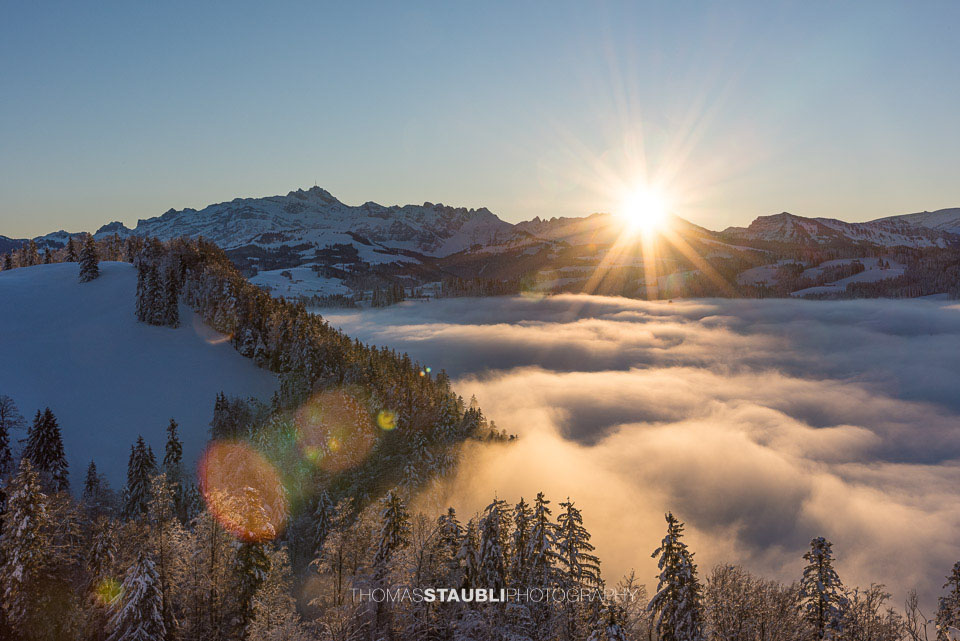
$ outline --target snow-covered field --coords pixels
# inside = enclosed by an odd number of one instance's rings
[[[117,490],[124,481],[130,446],[140,433],[162,459],[166,425],[171,417],[180,423],[186,460],[192,464],[207,438],[216,393],[269,398],[276,386],[276,377],[244,358],[201,322],[189,308],[180,306],[182,327],[175,329],[137,324],[134,315],[135,269],[126,263],[100,263],[101,278],[88,283],[77,283],[77,264],[63,263],[16,269],[0,273],[0,393],[11,396],[29,422],[36,410],[49,406],[59,420],[70,469],[70,481],[76,492],[82,485],[85,469],[92,458]],[[13,439],[24,438],[24,434],[13,434]]]
[[[288,298],[302,296],[325,296],[337,294],[348,295],[353,292],[340,279],[322,277],[309,267],[297,267],[293,268],[264,271],[249,279],[252,283],[269,291],[272,295],[277,297],[282,296]]]

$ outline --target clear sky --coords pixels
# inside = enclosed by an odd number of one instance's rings
[[[960,205],[960,2],[734,2],[412,2],[124,2],[4,2],[0,24],[0,234],[18,237],[60,229],[90,230],[115,219],[130,225],[171,208],[196,207],[241,196],[267,196],[318,183],[350,205],[372,200],[385,204],[434,202],[490,209],[508,221],[613,210],[623,186],[647,179],[662,183],[678,214],[715,229],[779,211],[856,220]]]

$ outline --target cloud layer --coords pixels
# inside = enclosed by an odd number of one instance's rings
[[[469,511],[478,509],[495,493],[510,500],[544,491],[556,501],[570,495],[581,508],[610,578],[633,567],[650,581],[655,570],[648,556],[663,534],[662,512],[672,510],[685,520],[701,566],[730,561],[788,581],[799,577],[804,549],[812,536],[823,535],[834,541],[840,573],[849,585],[884,582],[899,598],[915,587],[930,604],[960,550],[960,306],[940,301],[847,301],[843,302],[714,300],[668,303],[570,295],[547,298],[458,299],[328,316],[332,323],[365,340],[402,349],[437,370],[445,367],[464,396],[476,395],[484,411],[500,427],[523,436],[514,446],[473,448],[452,489],[456,504]]]

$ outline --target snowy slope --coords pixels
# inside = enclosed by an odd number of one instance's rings
[[[853,243],[869,243],[882,246],[935,247],[945,247],[960,240],[942,231],[916,226],[898,218],[891,218],[862,223],[848,223],[840,220],[824,218],[807,218],[785,213],[758,217],[747,227],[730,227],[723,232],[727,237],[747,241],[766,241],[804,244]]]
[[[920,227],[957,234],[960,234],[960,208],[950,208],[930,212],[926,211],[912,214],[901,215],[878,219],[872,222],[895,221],[901,221],[908,224]]]
[[[75,492],[81,486],[85,469],[92,458],[117,490],[124,481],[130,445],[140,433],[162,459],[166,425],[171,417],[180,422],[186,460],[192,462],[206,441],[215,395],[219,392],[268,399],[277,386],[275,376],[242,357],[197,318],[189,308],[181,306],[182,327],[175,329],[137,324],[133,311],[136,276],[133,266],[123,263],[101,263],[101,278],[86,284],[77,283],[77,265],[71,262],[0,271],[0,301],[4,301],[0,315],[0,393],[12,396],[27,419],[48,404],[59,420],[70,466],[70,480]]]

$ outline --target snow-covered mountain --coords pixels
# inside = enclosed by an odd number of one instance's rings
[[[240,198],[200,209],[170,210],[159,217],[139,221],[132,231],[116,222],[98,229],[97,237],[118,233],[122,237],[130,234],[166,239],[182,236],[194,237],[202,236],[228,250],[254,245],[264,248],[293,247],[301,256],[310,257],[316,249],[340,245],[353,245],[366,263],[394,262],[405,255],[445,256],[478,245],[494,244],[506,239],[514,227],[486,209],[468,209],[428,203],[422,205],[386,206],[371,202],[358,206],[344,204],[321,187],[292,191],[286,195],[261,198]]]
[[[0,367],[0,393],[12,397],[28,421],[37,410],[49,406],[60,422],[74,489],[82,485],[84,472],[91,458],[116,488],[123,482],[130,447],[140,433],[162,458],[166,426],[171,417],[179,422],[187,461],[193,461],[206,441],[216,393],[268,399],[277,386],[276,375],[258,368],[208,327],[186,306],[180,305],[181,327],[174,329],[137,323],[134,312],[136,273],[131,264],[100,262],[100,278],[84,284],[77,282],[77,263],[39,265],[0,272],[0,296],[4,310],[0,317],[0,352],[4,366]],[[25,437],[25,433],[13,434],[13,440]]]
[[[942,230],[931,229],[926,226],[913,224],[902,217],[894,217],[859,223],[850,223],[830,218],[807,218],[784,212],[776,215],[758,217],[747,227],[729,227],[721,233],[725,236],[740,241],[757,241],[780,242],[803,244],[868,243],[881,246],[934,247],[945,247],[957,243],[960,239]]]
[[[901,215],[878,219],[872,222],[895,221],[900,221],[913,226],[955,234],[960,234],[960,208],[948,208],[931,212],[927,211],[911,214]]]

